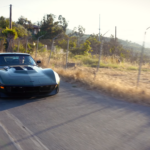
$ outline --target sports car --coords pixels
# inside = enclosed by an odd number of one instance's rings
[[[42,61],[39,61],[35,62],[33,58],[28,54],[24,53],[0,53],[0,97],[7,97],[30,96],[49,95],[54,95],[58,93],[59,91],[59,86],[60,80],[59,76],[56,72],[49,68],[42,68],[38,66],[41,62]]]

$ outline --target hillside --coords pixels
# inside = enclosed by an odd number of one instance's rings
[[[133,42],[128,41],[126,40],[127,41],[120,39],[118,39],[119,43],[123,46],[123,48],[130,50],[134,52],[135,50],[135,52],[139,52],[140,53],[142,49],[142,46],[140,44]],[[150,48],[145,48],[144,50],[144,54],[149,55],[150,57]],[[82,40],[86,40],[90,35],[91,34],[86,34],[80,39]],[[68,29],[66,30],[66,34],[68,34],[72,32],[72,30]],[[110,37],[105,37],[104,40],[108,42],[110,39]]]

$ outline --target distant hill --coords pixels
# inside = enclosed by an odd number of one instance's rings
[[[118,41],[123,47],[124,48],[130,50],[134,52],[135,50],[135,52],[139,52],[140,53],[142,49],[142,46],[140,44],[133,42],[128,41],[126,40],[127,41],[120,39],[118,39]],[[144,54],[149,55],[150,57],[150,48],[145,48],[144,50]],[[86,34],[80,39],[82,40],[86,40],[90,35],[91,34]],[[66,34],[68,34],[72,32],[72,30],[68,29],[66,30]],[[104,39],[105,41],[109,41],[111,39],[109,37],[105,37]]]
[[[126,49],[138,52],[140,53],[142,49],[142,45],[141,45],[137,43],[123,40],[119,39],[118,38],[119,43]],[[144,54],[149,55],[150,57],[150,48],[144,48]]]

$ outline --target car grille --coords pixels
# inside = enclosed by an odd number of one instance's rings
[[[46,93],[53,91],[56,85],[48,85],[44,86],[40,86],[32,87],[28,87],[14,86],[9,86],[5,87],[6,92],[9,94],[10,92],[10,94],[13,93],[17,93],[15,94],[20,93],[37,93],[48,92]]]

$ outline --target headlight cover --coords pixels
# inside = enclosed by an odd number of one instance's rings
[[[60,82],[60,78],[58,74],[54,71],[56,82],[58,85]]]

